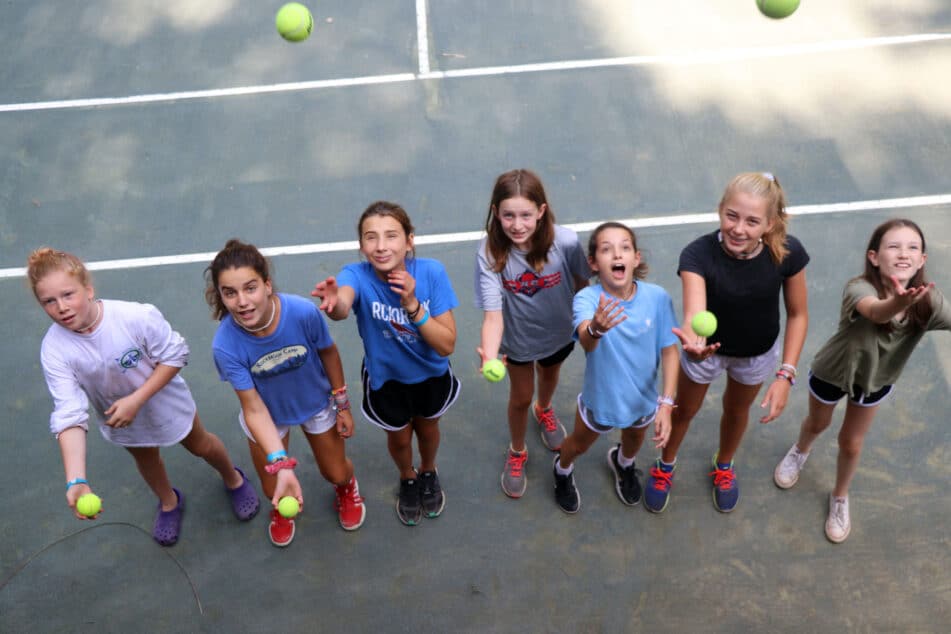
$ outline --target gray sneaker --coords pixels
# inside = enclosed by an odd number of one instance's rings
[[[774,481],[777,486],[783,489],[788,489],[796,484],[804,464],[810,454],[800,452],[798,446],[795,442],[774,470]]]
[[[536,401],[532,406],[532,412],[540,428],[540,433],[543,444],[551,451],[559,451],[566,436],[566,430],[558,418],[552,407],[543,410],[539,409]]]
[[[520,498],[525,492],[527,485],[527,477],[524,470],[525,464],[527,460],[527,450],[520,453],[514,452],[510,447],[507,453],[507,457],[501,478],[501,488],[506,495],[512,498]]]

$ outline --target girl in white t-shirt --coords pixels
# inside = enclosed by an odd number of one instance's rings
[[[559,451],[566,433],[551,404],[558,383],[561,365],[573,349],[572,296],[587,284],[589,270],[583,247],[574,231],[557,225],[540,178],[530,170],[518,169],[501,174],[494,185],[485,226],[487,235],[478,246],[475,267],[475,304],[484,311],[479,348],[480,365],[502,353],[511,380],[507,411],[510,440],[500,484],[505,494],[513,498],[522,497],[527,485],[525,465],[528,456],[525,441],[530,406],[538,424],[543,444],[551,451]]]
[[[133,457],[141,475],[159,500],[152,535],[159,544],[169,547],[178,541],[184,509],[184,496],[169,480],[158,448],[180,443],[195,456],[201,457],[221,474],[236,517],[246,521],[255,516],[260,505],[256,492],[232,462],[221,440],[201,425],[191,393],[179,373],[188,360],[189,351],[186,343],[153,305],[97,299],[88,270],[76,256],[49,248],[38,249],[28,257],[27,277],[37,300],[53,322],[43,340],[40,357],[46,381],[55,404],[49,426],[59,442],[65,469],[67,502],[78,519],[87,519],[75,509],[78,498],[93,491],[86,478],[86,438],[90,406],[99,418],[101,434],[109,441],[125,448]]]

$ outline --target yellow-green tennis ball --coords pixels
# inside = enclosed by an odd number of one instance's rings
[[[295,517],[299,512],[300,506],[296,498],[289,496],[285,496],[280,499],[278,505],[278,512],[284,517],[290,519]]]
[[[284,5],[277,12],[275,21],[278,32],[284,39],[293,42],[299,42],[307,39],[311,34],[313,27],[313,18],[307,7],[299,3],[293,2]]]
[[[87,517],[94,517],[100,512],[102,507],[101,500],[98,496],[92,493],[86,493],[79,498],[76,503],[76,510],[81,514]]]
[[[757,5],[760,11],[768,17],[775,19],[780,19],[785,18],[793,14],[798,8],[800,4],[800,0],[757,0]]]
[[[695,314],[691,322],[691,327],[696,334],[702,337],[709,337],[713,335],[717,328],[717,322],[716,318],[712,312],[704,310]]]
[[[495,383],[500,381],[505,377],[506,371],[504,364],[499,359],[490,359],[484,363],[482,371],[485,378],[490,382]]]

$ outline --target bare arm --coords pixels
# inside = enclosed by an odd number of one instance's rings
[[[856,310],[864,317],[875,323],[881,324],[886,323],[903,312],[912,305],[926,297],[935,284],[931,283],[918,287],[904,288],[896,278],[891,278],[893,287],[891,295],[884,299],[869,296],[862,299],[856,304]]]
[[[331,276],[316,284],[311,296],[322,299],[318,309],[323,311],[332,319],[336,321],[343,320],[348,316],[356,294],[351,286],[338,286],[335,277]]]
[[[806,338],[808,326],[808,308],[806,276],[805,268],[795,275],[786,279],[783,288],[784,302],[787,315],[782,357],[782,364],[796,367]],[[777,377],[770,385],[761,404],[762,408],[769,408],[767,412],[759,421],[764,424],[776,419],[783,411],[787,403],[791,386],[791,382],[784,378]]]
[[[340,355],[335,344],[317,352],[331,385],[331,390],[338,390],[345,386],[345,376]],[[354,424],[351,411],[347,409],[338,409],[336,415],[336,425],[338,434],[343,438],[348,438],[352,436],[354,428]]]
[[[706,346],[706,339],[700,337],[692,331],[691,322],[695,314],[706,309],[706,288],[705,279],[699,274],[686,271],[681,271],[684,319],[682,326],[672,330],[680,339],[684,350],[690,358],[696,361],[702,360],[714,354],[720,346],[719,342]]]
[[[624,307],[619,299],[607,296],[602,292],[599,297],[599,303],[592,319],[581,322],[578,328],[579,341],[586,352],[590,352],[596,348],[600,339],[611,329],[626,320],[627,316],[624,312]]]
[[[108,417],[104,424],[118,428],[129,426],[133,421],[137,413],[146,402],[156,393],[164,387],[180,372],[181,368],[167,365],[159,364],[145,382],[132,393],[115,401],[104,413]]]
[[[268,410],[256,389],[252,388],[245,390],[236,390],[244,416],[245,422],[256,444],[268,455],[285,449],[284,445]],[[290,496],[297,498],[299,503],[304,504],[300,485],[292,469],[281,469],[276,473],[277,481],[272,499],[272,505],[276,508],[277,504],[281,497]]]
[[[679,354],[676,344],[662,348],[661,355],[662,397],[673,397],[677,382],[679,369]],[[669,404],[659,403],[654,424],[654,435],[652,439],[655,443],[655,448],[664,448],[668,443],[672,427],[671,419],[673,406]]]
[[[79,478],[86,479],[86,430],[81,427],[70,427],[59,434],[57,439],[60,447],[64,467],[66,482]],[[90,519],[76,511],[76,501],[83,495],[92,492],[91,487],[83,482],[69,487],[66,491],[66,497],[68,505],[73,511],[75,516],[80,519]]]
[[[504,322],[501,310],[484,311],[483,321],[481,328],[481,336],[480,345],[476,350],[480,357],[480,370],[485,361],[497,358],[504,330]]]

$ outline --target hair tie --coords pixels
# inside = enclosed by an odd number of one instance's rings
[[[775,182],[775,178],[773,174],[770,172],[762,172],[761,175],[765,178],[772,182]]]

